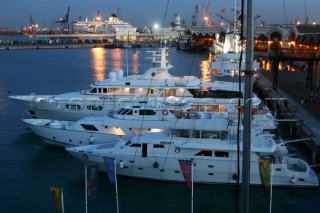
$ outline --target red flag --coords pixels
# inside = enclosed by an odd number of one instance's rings
[[[191,165],[192,161],[190,160],[178,160],[180,165],[181,170],[183,174],[186,184],[186,186],[190,188],[192,183],[191,182],[191,174],[192,176]]]
[[[87,175],[86,173],[87,179],[86,185],[87,187],[87,196],[88,202],[94,201],[97,200],[98,184],[98,179],[99,167],[98,165],[94,165],[92,166],[87,166]]]

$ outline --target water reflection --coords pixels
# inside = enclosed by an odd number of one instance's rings
[[[208,60],[204,60],[200,61],[201,76],[201,80],[206,82],[210,82],[211,80],[211,76],[210,63],[212,58],[211,54],[209,54],[209,58]]]
[[[104,79],[105,79],[106,61],[106,50],[103,48],[93,48],[91,49],[92,57],[92,65],[94,73],[94,81],[100,81]]]
[[[112,49],[111,56],[111,60],[112,66],[111,64],[111,68],[114,72],[114,70],[123,69],[125,68],[126,71],[126,68],[122,66],[124,66],[124,65],[122,61],[123,61],[123,50],[118,48],[115,49]]]
[[[136,51],[132,56],[132,70],[133,74],[138,74],[139,72],[139,58],[140,54],[139,53],[141,52]]]

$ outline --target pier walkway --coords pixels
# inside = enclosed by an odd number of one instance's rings
[[[258,93],[263,92],[265,97],[273,99],[278,99],[287,100],[293,110],[293,113],[296,119],[302,124],[301,127],[306,134],[311,136],[312,142],[306,144],[319,158],[320,154],[320,94],[319,90],[315,89],[312,91],[308,88],[306,88],[306,82],[307,72],[297,72],[279,71],[278,76],[278,87],[276,91],[272,88],[273,82],[273,76],[271,72],[267,71],[259,71],[259,77],[256,83],[259,89]]]

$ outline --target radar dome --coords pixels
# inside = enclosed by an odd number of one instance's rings
[[[108,75],[110,81],[116,81],[117,75],[115,72],[110,72]]]
[[[123,73],[125,72],[121,69],[119,69],[116,71],[116,75],[117,79],[123,78]]]

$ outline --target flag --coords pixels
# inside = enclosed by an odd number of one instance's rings
[[[227,9],[221,9],[220,12],[222,13],[226,13],[227,11]]]
[[[97,200],[98,185],[98,181],[99,167],[98,165],[93,165],[91,166],[87,166],[86,173],[86,180],[87,194],[87,198],[88,202],[91,202]]]
[[[150,93],[150,89],[149,87],[144,97],[146,99],[147,99]]]
[[[191,174],[192,176],[191,165],[192,161],[190,160],[178,160],[180,165],[181,170],[183,174],[186,184],[186,186],[190,188],[192,183],[191,182]]]
[[[62,213],[63,211],[63,205],[61,190],[59,188],[50,186],[50,191],[52,195],[54,204],[56,209],[56,213]]]
[[[262,185],[264,186],[267,191],[268,192],[269,192],[270,186],[270,177],[271,179],[270,172],[270,168],[271,160],[269,159],[259,158],[261,159],[258,159],[259,168],[261,181]]]
[[[110,181],[113,185],[115,182],[115,168],[114,159],[112,158],[107,157],[103,157],[104,159],[104,160],[106,171],[108,175]]]

